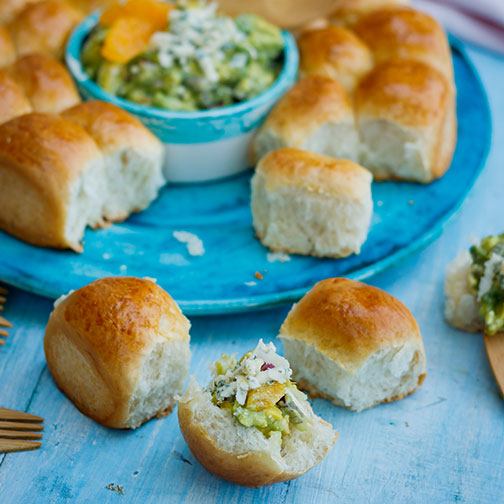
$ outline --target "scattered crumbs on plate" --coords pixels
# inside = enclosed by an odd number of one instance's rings
[[[173,236],[176,240],[182,243],[186,244],[188,253],[192,256],[202,256],[205,254],[205,250],[203,242],[198,236],[192,233],[185,231],[174,231]]]
[[[135,255],[136,253],[136,248],[134,245],[130,244],[124,244],[123,249],[123,253],[126,255]]]
[[[264,279],[264,275],[261,273],[257,271],[256,271],[254,275],[255,278],[259,280],[263,280]]]
[[[415,204],[415,200],[410,199],[409,201],[408,199],[408,205],[413,206]]]
[[[110,253],[103,253],[102,256],[103,259],[106,260],[110,260],[112,256]]]
[[[383,202],[382,200],[378,200],[376,204],[377,204],[378,207],[382,207],[383,206]]]
[[[122,485],[111,483],[109,483],[105,488],[120,495],[124,495],[125,491],[124,492],[124,488]]]
[[[123,265],[120,266],[119,269],[121,273],[125,273],[127,270],[127,266],[123,264]]]
[[[159,258],[159,263],[163,265],[182,266],[186,266],[190,264],[188,260],[181,254],[175,253],[162,253]]]
[[[255,281],[249,281],[245,282],[245,285],[249,287],[252,287],[257,285],[257,282]]]
[[[290,255],[287,254],[282,252],[269,252],[267,255],[267,260],[269,263],[273,263],[277,262],[284,263],[289,262],[291,259]]]

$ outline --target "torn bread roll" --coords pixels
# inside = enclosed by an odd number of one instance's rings
[[[116,428],[135,428],[153,417],[168,414],[172,409],[187,377],[190,359],[189,336],[190,324],[172,298],[151,280],[125,277],[100,279],[57,301],[46,328],[44,347],[48,367],[57,385],[84,414],[105,426]]]
[[[116,106],[105,102],[95,101],[88,101],[63,112],[64,118],[77,124],[86,130],[101,149],[105,162],[108,193],[104,203],[104,217],[110,221],[120,221],[128,217],[131,213],[143,210],[156,198],[160,189],[165,183],[162,171],[164,159],[164,149],[159,141],[138,119]]]
[[[452,89],[446,77],[433,67],[422,62],[409,60],[391,60],[376,67],[360,84],[356,92],[355,101],[357,120],[361,141],[361,163],[373,172],[376,179],[399,179],[427,183],[443,175],[449,167],[456,142],[456,123]]]
[[[15,45],[11,35],[9,31],[6,27],[0,25],[0,68],[12,64],[15,60],[17,56],[16,51]]]
[[[298,82],[277,104],[256,136],[254,143],[255,160],[258,161],[271,151],[284,147],[289,147],[301,149],[328,156],[354,160],[358,160],[358,136],[351,102],[343,87],[338,82],[330,78],[316,75],[307,77]]]
[[[182,433],[193,454],[206,469],[219,477],[241,485],[256,487],[293,479],[300,476],[322,461],[337,440],[338,435],[330,425],[315,414],[305,396],[290,379],[291,369],[287,360],[276,354],[274,344],[265,345],[261,340],[255,349],[245,354],[241,360],[225,355],[214,366],[215,370],[212,382],[204,390],[194,380],[179,404],[179,422]]]
[[[351,26],[358,22],[362,17],[374,11],[408,5],[410,4],[410,0],[335,0],[332,12],[330,16],[330,22],[333,24],[340,25]]]
[[[5,70],[0,70],[0,124],[8,121],[18,116],[32,112],[32,106],[23,89]]]
[[[414,392],[422,383],[426,375],[426,360],[422,338],[417,322],[409,310],[398,300],[380,289],[347,279],[334,278],[321,281],[292,308],[280,330],[280,337],[283,343],[286,357],[291,363],[295,380],[312,395],[327,398],[337,405],[356,411],[361,411],[381,403],[400,399]]]
[[[372,214],[371,182],[372,177],[369,171],[351,161],[335,159],[296,149],[285,148],[270,153],[261,160],[252,179],[252,204],[253,224],[257,235],[262,243],[274,251],[326,257],[343,257],[359,252],[367,237]]]

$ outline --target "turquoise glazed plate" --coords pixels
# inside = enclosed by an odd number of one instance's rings
[[[362,280],[381,271],[427,244],[438,236],[449,219],[459,208],[483,167],[488,153],[491,136],[491,117],[485,92],[474,68],[458,42],[452,39],[459,111],[458,142],[452,166],[442,179],[429,185],[387,182],[373,184],[375,210],[372,228],[360,255],[340,260],[326,260],[297,256],[283,257],[273,256],[254,238],[249,207],[249,192],[250,172],[218,182],[196,185],[172,185],[167,187],[156,202],[145,212],[135,215],[126,222],[100,231],[87,231],[85,238],[85,253],[79,254],[32,247],[0,231],[0,280],[44,296],[54,298],[104,276],[127,275],[155,278],[178,302],[186,314],[214,314],[244,311],[293,301],[299,298],[318,280],[334,276],[345,276]],[[193,233],[203,241],[204,255],[191,255],[177,231]]]

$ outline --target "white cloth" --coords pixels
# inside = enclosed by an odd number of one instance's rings
[[[448,30],[461,37],[480,45],[504,54],[504,0],[414,0],[414,5],[418,8],[429,13],[441,21]]]

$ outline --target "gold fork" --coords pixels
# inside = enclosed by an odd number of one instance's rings
[[[4,408],[0,408],[0,453],[24,451],[37,449],[42,445],[41,441],[36,441],[42,439],[43,422],[43,418],[38,416],[22,412]]]
[[[7,320],[0,315],[0,346],[5,344],[5,339],[1,339],[8,337],[8,332],[5,328],[11,328],[12,324]],[[0,312],[2,312],[7,298],[8,290],[5,288],[0,286]]]

